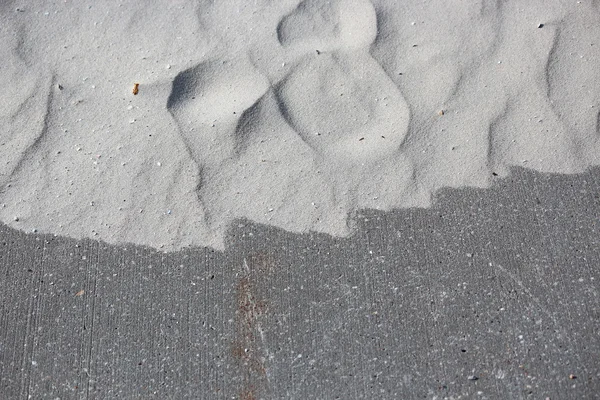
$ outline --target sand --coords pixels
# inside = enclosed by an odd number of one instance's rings
[[[439,189],[468,186],[484,188],[509,175],[512,165],[550,173],[580,173],[600,162],[600,3],[596,1],[420,1],[364,0],[246,1],[168,1],[151,3],[128,1],[1,2],[0,36],[0,221],[23,230],[146,245],[168,251],[190,246],[210,246],[222,249],[227,228],[243,219],[277,226],[293,232],[320,232],[342,236],[352,234],[354,212],[368,208],[384,210],[431,206]],[[132,94],[134,83],[139,83],[137,95]]]

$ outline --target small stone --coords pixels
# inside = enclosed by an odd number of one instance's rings
[[[470,376],[466,379],[473,381],[475,381],[479,379],[477,376],[473,375]]]
[[[538,28],[543,28],[544,26],[543,22],[542,24],[541,22],[538,26]]]
[[[15,216],[14,219],[15,222],[18,222],[19,221],[19,217]]]
[[[569,379],[573,380],[578,378],[574,375],[572,374],[570,374],[569,377]]]

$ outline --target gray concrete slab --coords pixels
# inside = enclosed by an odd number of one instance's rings
[[[343,239],[316,234],[299,235],[241,220],[229,231],[227,252],[196,248],[168,255],[138,246],[112,246],[98,242],[24,233],[0,226],[0,399],[293,399],[440,399],[444,398],[519,399],[598,399],[600,380],[600,169],[576,176],[546,175],[516,168],[508,179],[499,180],[491,190],[451,189],[441,191],[433,208],[387,212],[365,211],[355,216],[356,235]]]

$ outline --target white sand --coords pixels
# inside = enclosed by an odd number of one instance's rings
[[[577,173],[600,162],[600,2],[595,0],[431,1],[358,0],[252,1],[169,1],[153,4],[134,0],[65,2],[1,2],[0,13],[0,220],[18,229],[149,245],[169,251],[196,244],[222,248],[226,228],[239,217],[297,232],[319,231],[335,235],[350,235],[353,211],[364,208],[389,209],[430,206],[436,191],[443,187],[488,187],[515,165],[546,172]],[[135,82],[140,83],[138,96],[131,93]]]

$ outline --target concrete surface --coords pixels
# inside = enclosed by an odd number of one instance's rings
[[[448,189],[439,194],[434,208],[382,212],[366,211],[356,216],[357,234],[344,240],[316,234],[298,235],[240,220],[230,230],[225,254],[203,248],[168,254],[133,246],[116,247],[97,242],[18,232],[0,226],[0,399],[8,399],[362,399],[465,398],[498,399],[593,399],[600,394],[600,305],[599,292],[600,242],[600,169],[576,176],[556,176],[515,169],[509,179],[499,180],[492,190]]]

